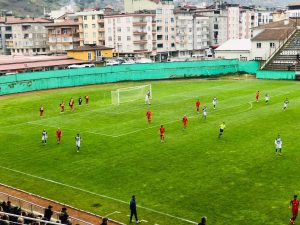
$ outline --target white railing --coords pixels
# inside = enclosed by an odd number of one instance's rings
[[[292,36],[296,33],[297,29],[294,29],[292,33],[287,36],[287,38],[285,38],[282,42],[281,44],[280,42],[277,48],[274,48],[274,51],[270,52],[269,56],[264,58],[267,60],[262,64],[261,69],[263,69],[273,58],[287,42]]]
[[[1,214],[6,215],[10,218],[13,217],[18,218],[16,219],[21,218],[25,219],[23,220],[28,220],[37,222],[46,224],[57,225],[63,225],[60,223],[58,223],[45,220],[38,219],[36,218],[28,217],[20,215],[13,214],[9,213],[1,212]],[[5,221],[7,220],[1,219],[1,221]],[[9,224],[10,223],[12,222],[8,220]],[[15,222],[15,224],[20,224],[16,222]]]
[[[5,201],[10,201],[13,206],[16,206],[20,208],[25,211],[28,211],[34,214],[44,215],[44,212],[45,208],[41,206],[25,200],[15,197],[6,193],[0,192],[0,200]],[[86,225],[93,225],[93,224],[79,219],[74,217],[69,216],[73,224]],[[53,211],[53,213],[52,218],[57,221],[59,220],[59,218],[60,212]]]

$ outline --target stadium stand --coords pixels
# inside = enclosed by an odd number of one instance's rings
[[[17,225],[21,224],[40,225],[48,224],[53,225],[62,225],[60,219],[62,219],[61,215],[64,208],[67,208],[68,215],[67,219],[64,224],[72,225],[89,225],[100,224],[103,218],[102,217],[58,202],[14,188],[8,186],[0,183],[0,201],[2,201],[0,208],[0,225]],[[50,221],[45,220],[44,215],[44,211],[49,205],[53,206],[53,214]],[[108,225],[121,225],[123,224],[112,220],[108,220]]]

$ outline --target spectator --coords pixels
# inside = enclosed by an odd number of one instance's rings
[[[19,217],[17,221],[17,223],[22,224],[24,224],[24,219],[21,217]]]
[[[49,205],[48,208],[46,208],[44,212],[44,216],[45,220],[50,221],[53,214],[52,207],[53,206]]]
[[[131,210],[130,218],[130,222],[132,222],[132,218],[134,214],[136,221],[136,223],[140,223],[139,219],[138,221],[136,206],[135,196],[133,195],[130,202],[130,212]]]
[[[10,200],[9,202],[8,200],[6,204],[6,208],[5,212],[8,213],[12,213],[12,208]]]
[[[63,207],[59,216],[59,218],[62,224],[67,224],[69,216],[67,213],[67,208]]]
[[[206,225],[207,221],[207,219],[204,215],[201,219],[201,222],[197,225]]]
[[[108,225],[108,218],[103,218],[102,221],[101,225]]]
[[[7,215],[3,215],[1,223],[1,225],[9,225],[9,217]]]

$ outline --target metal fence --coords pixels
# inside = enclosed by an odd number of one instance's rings
[[[44,212],[45,208],[41,206],[25,200],[15,197],[3,192],[0,192],[0,200],[3,201],[10,201],[13,206],[19,207],[24,211],[32,213],[36,215],[44,215]],[[71,219],[72,224],[87,225],[93,225],[93,224],[74,217],[69,216],[70,221]],[[59,218],[60,212],[53,211],[52,219],[55,221],[59,221]]]

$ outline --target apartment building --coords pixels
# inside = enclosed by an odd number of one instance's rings
[[[228,30],[227,39],[239,39],[240,37],[240,8],[238,4],[230,4],[226,7],[228,18]]]
[[[74,49],[80,46],[79,31],[79,23],[75,21],[71,20],[67,20],[55,23],[46,26],[47,30],[48,28],[48,39],[49,49],[50,53],[57,54],[64,54],[69,50]]]
[[[45,26],[53,22],[47,19],[41,18],[19,18],[13,17],[6,21],[6,25],[11,26],[11,38],[6,39],[6,47],[10,50],[12,55],[41,55],[49,53],[48,43],[47,30]]]
[[[138,13],[114,14],[108,15],[104,17],[105,36],[105,40],[106,46],[114,49],[114,53],[120,56],[134,56],[139,57],[154,58],[156,54],[156,30],[155,13],[145,12],[140,12]]]
[[[209,30],[209,19],[210,18],[198,15],[192,10],[186,7],[177,7],[174,11],[175,18],[176,24],[176,36],[175,40],[176,40],[175,44],[177,53],[179,57],[189,57],[194,53],[198,54],[203,53],[204,49],[208,48]]]
[[[125,10],[126,13],[132,13],[138,10],[154,10],[156,19],[156,38],[157,42],[156,43],[157,52],[156,61],[165,61],[171,56],[176,55],[175,40],[176,30],[176,26],[174,14],[174,4],[173,0],[124,0]]]
[[[91,9],[80,12],[76,12],[74,15],[78,20],[79,26],[80,42],[80,46],[89,45],[93,44],[99,46],[103,46],[105,45],[104,24],[104,11],[102,10],[98,10]]]
[[[252,38],[252,28],[257,27],[258,25],[258,13],[253,10],[252,8],[246,7],[241,7],[240,10],[240,33],[239,38],[242,39],[248,39]]]
[[[11,55],[10,50],[6,45],[6,40],[8,40],[12,38],[12,29],[11,25],[7,25],[6,23],[8,19],[8,17],[0,17],[0,55]]]

